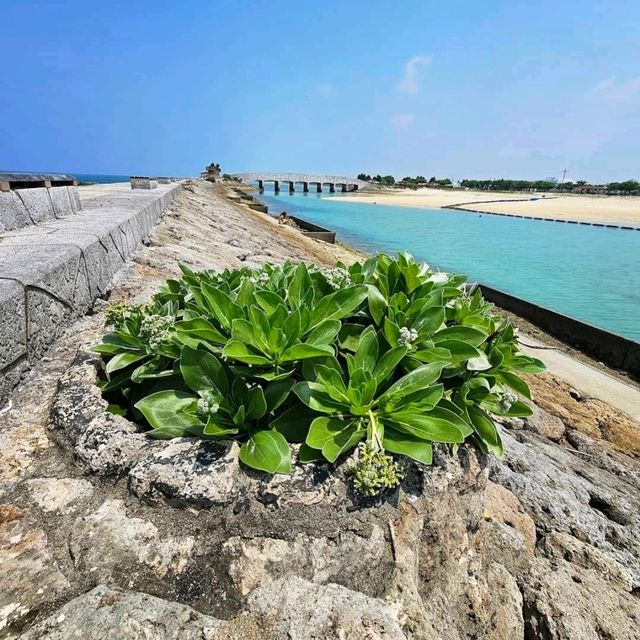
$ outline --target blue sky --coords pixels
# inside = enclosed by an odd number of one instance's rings
[[[126,174],[195,174],[208,161],[221,162],[224,171],[287,170],[353,174],[361,172],[427,176],[541,178],[568,171],[567,178],[606,181],[640,176],[640,2],[532,1],[367,2],[326,0],[319,2],[187,0],[177,3],[141,1],[79,2],[70,1],[24,2],[5,0],[2,4],[0,57],[3,61],[0,100],[0,169]]]

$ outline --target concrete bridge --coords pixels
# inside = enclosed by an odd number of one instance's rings
[[[367,182],[353,178],[340,176],[305,174],[301,173],[273,172],[251,172],[247,173],[232,174],[245,182],[258,182],[259,189],[264,189],[264,182],[270,182],[274,183],[274,191],[279,192],[281,183],[288,184],[288,192],[294,192],[297,184],[302,184],[302,190],[306,193],[310,191],[310,184],[313,191],[319,193],[323,192],[323,186],[327,186],[330,193],[335,192],[337,187],[342,192],[353,191],[359,188],[367,186]]]

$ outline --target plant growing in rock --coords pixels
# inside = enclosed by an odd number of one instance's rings
[[[434,442],[457,447],[469,439],[484,452],[502,455],[502,444],[491,415],[526,416],[532,412],[519,397],[531,398],[528,386],[519,374],[542,372],[543,363],[520,353],[512,326],[496,316],[479,291],[467,288],[464,276],[440,273],[404,254],[394,258],[381,254],[348,267],[341,264],[328,271],[304,264],[196,273],[183,266],[181,279],[167,281],[148,306],[111,305],[106,314],[112,329],[96,348],[106,360],[103,390],[112,410],[149,426],[149,435],[160,438],[188,436],[239,442],[241,460],[248,466],[272,473],[290,473],[292,462],[290,443],[299,443],[298,462],[333,461],[357,447],[356,463],[351,468],[356,489],[368,496],[397,485],[403,477],[406,458],[429,465]]]

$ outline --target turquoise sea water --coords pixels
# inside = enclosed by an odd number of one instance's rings
[[[480,282],[640,342],[640,232],[443,210],[339,202],[326,195],[281,192],[277,195],[267,191],[259,197],[267,203],[271,214],[284,210],[337,231],[338,240],[366,251],[409,252],[442,270],[466,273],[470,280]]]

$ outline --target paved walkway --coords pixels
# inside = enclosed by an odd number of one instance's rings
[[[596,398],[620,410],[636,420],[640,421],[640,392],[637,388],[587,364],[576,360],[559,350],[551,348],[529,336],[523,336],[525,342],[534,348],[521,345],[521,350],[526,354],[541,359],[546,365],[549,372],[562,378],[578,390],[588,396]]]

